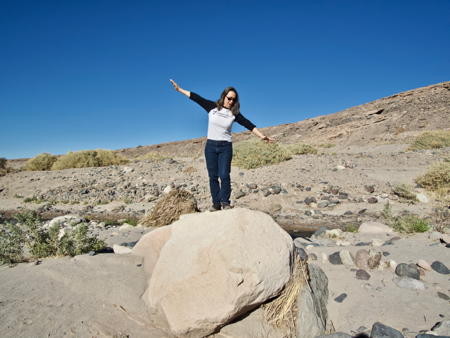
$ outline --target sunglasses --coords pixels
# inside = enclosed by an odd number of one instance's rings
[[[230,101],[234,101],[232,102],[236,101],[236,98],[232,97],[231,97],[226,96],[226,98]]]

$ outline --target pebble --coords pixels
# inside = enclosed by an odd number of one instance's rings
[[[443,293],[438,291],[437,294],[439,298],[449,301],[447,300],[450,300],[450,297],[447,295]]]
[[[379,322],[377,322],[373,324],[372,329],[370,335],[371,338],[404,338],[403,334],[399,331],[395,329],[385,325]]]
[[[367,199],[367,201],[369,204],[373,204],[378,203],[378,199],[375,197],[371,197]]]
[[[373,185],[365,185],[364,187],[367,192],[369,193],[373,193],[375,190],[375,186]]]
[[[345,293],[343,293],[341,294],[333,300],[337,301],[335,302],[341,303],[347,298],[347,294]]]
[[[446,321],[439,322],[434,325],[430,333],[433,334],[440,336],[450,336],[450,320],[446,320]]]
[[[432,269],[431,265],[429,263],[422,259],[420,259],[416,264],[420,267],[424,269],[424,270],[431,271]]]
[[[241,190],[237,191],[234,195],[235,200],[236,199],[239,199],[247,195]]]
[[[416,279],[411,278],[407,277],[401,277],[395,276],[393,279],[394,283],[399,287],[402,288],[420,290],[425,290],[425,286],[424,283]]]
[[[329,255],[328,259],[330,263],[335,265],[339,265],[343,264],[342,259],[341,261],[340,253],[338,252],[332,253],[334,254]]]
[[[401,263],[399,264],[398,264],[395,270],[396,275],[400,276],[401,277],[407,277],[412,278],[418,280],[420,279],[420,275],[418,270],[416,266],[411,264]]]
[[[431,268],[435,271],[441,274],[450,274],[450,270],[442,263],[440,261],[436,261],[431,264]]]
[[[307,197],[306,199],[305,197],[304,203],[308,205],[310,205],[312,203],[317,203],[317,201],[315,197]]]
[[[114,244],[113,247],[114,253],[117,254],[128,254],[132,252],[131,248],[129,248],[129,247],[116,244]]]
[[[369,280],[370,278],[371,277],[369,273],[362,269],[358,269],[356,272],[356,278],[360,280]]]
[[[354,260],[351,254],[348,250],[341,250],[339,253],[340,258],[342,263],[347,266],[353,266],[354,264]]]

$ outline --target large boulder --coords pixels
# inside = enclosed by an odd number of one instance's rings
[[[220,212],[183,215],[180,219],[160,232],[151,232],[142,237],[133,250],[134,253],[144,257],[146,271],[149,277],[148,287],[143,297],[151,313],[163,315],[171,331],[176,335],[195,337],[208,335],[237,317],[251,310],[267,300],[278,295],[290,277],[292,266],[293,242],[290,236],[267,214],[246,209],[237,208]]]

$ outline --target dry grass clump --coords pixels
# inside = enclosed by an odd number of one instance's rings
[[[296,255],[295,257],[293,270],[290,279],[278,297],[269,303],[265,304],[263,307],[266,320],[274,327],[287,329],[289,332],[289,337],[295,337],[295,324],[298,310],[296,305],[298,296],[303,288],[308,284],[308,274],[307,263],[303,261]]]
[[[428,190],[438,192],[438,191],[450,193],[450,162],[446,161],[447,162],[442,162],[436,163],[423,175],[415,179],[415,182],[419,184]]]
[[[310,145],[301,143],[296,143],[298,144],[290,144],[284,145],[285,149],[292,155],[296,155],[313,154],[317,154],[317,149]]]
[[[54,170],[58,170],[72,168],[97,167],[107,166],[112,165],[118,165],[123,164],[128,162],[128,160],[121,156],[111,151],[99,149],[100,150],[89,150],[85,151],[71,152],[57,159],[57,160],[53,165],[51,169]]]
[[[290,153],[283,147],[276,143],[266,143],[259,140],[249,140],[245,141],[239,142],[234,146],[233,165],[247,169],[253,169],[267,165],[279,163],[291,159]]]
[[[47,153],[42,153],[33,158],[28,160],[25,165],[23,169],[30,171],[46,171],[51,170],[51,169],[53,165],[57,160],[57,156]]]
[[[441,131],[426,132],[417,137],[411,144],[408,149],[409,150],[435,149],[440,148],[446,147],[450,147],[450,130],[439,130]]]
[[[416,195],[416,194],[411,191],[411,187],[405,184],[398,184],[400,185],[396,185],[393,189],[393,193],[403,199],[414,203],[418,201]]]
[[[140,223],[141,224],[147,226],[152,226],[156,227],[161,226],[168,225],[179,219],[180,215],[190,213],[197,212],[198,210],[196,200],[192,194],[182,189],[175,188],[160,199],[154,207],[151,213],[143,218]]]
[[[149,160],[155,162],[159,162],[164,160],[165,159],[170,158],[157,152],[152,151],[138,157],[137,159],[140,160]]]

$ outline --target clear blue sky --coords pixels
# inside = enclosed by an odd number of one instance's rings
[[[183,87],[215,101],[225,86],[234,85],[240,93],[242,113],[259,127],[295,122],[311,117],[332,113],[402,91],[450,80],[450,0],[368,1],[355,0],[265,1],[257,0],[221,1],[199,1],[31,0],[0,0],[0,157],[14,158],[31,157],[43,152],[61,154],[71,151],[102,148],[115,149],[206,136],[207,116],[202,109],[172,88],[168,78],[174,79]],[[233,131],[243,131],[236,124]]]

